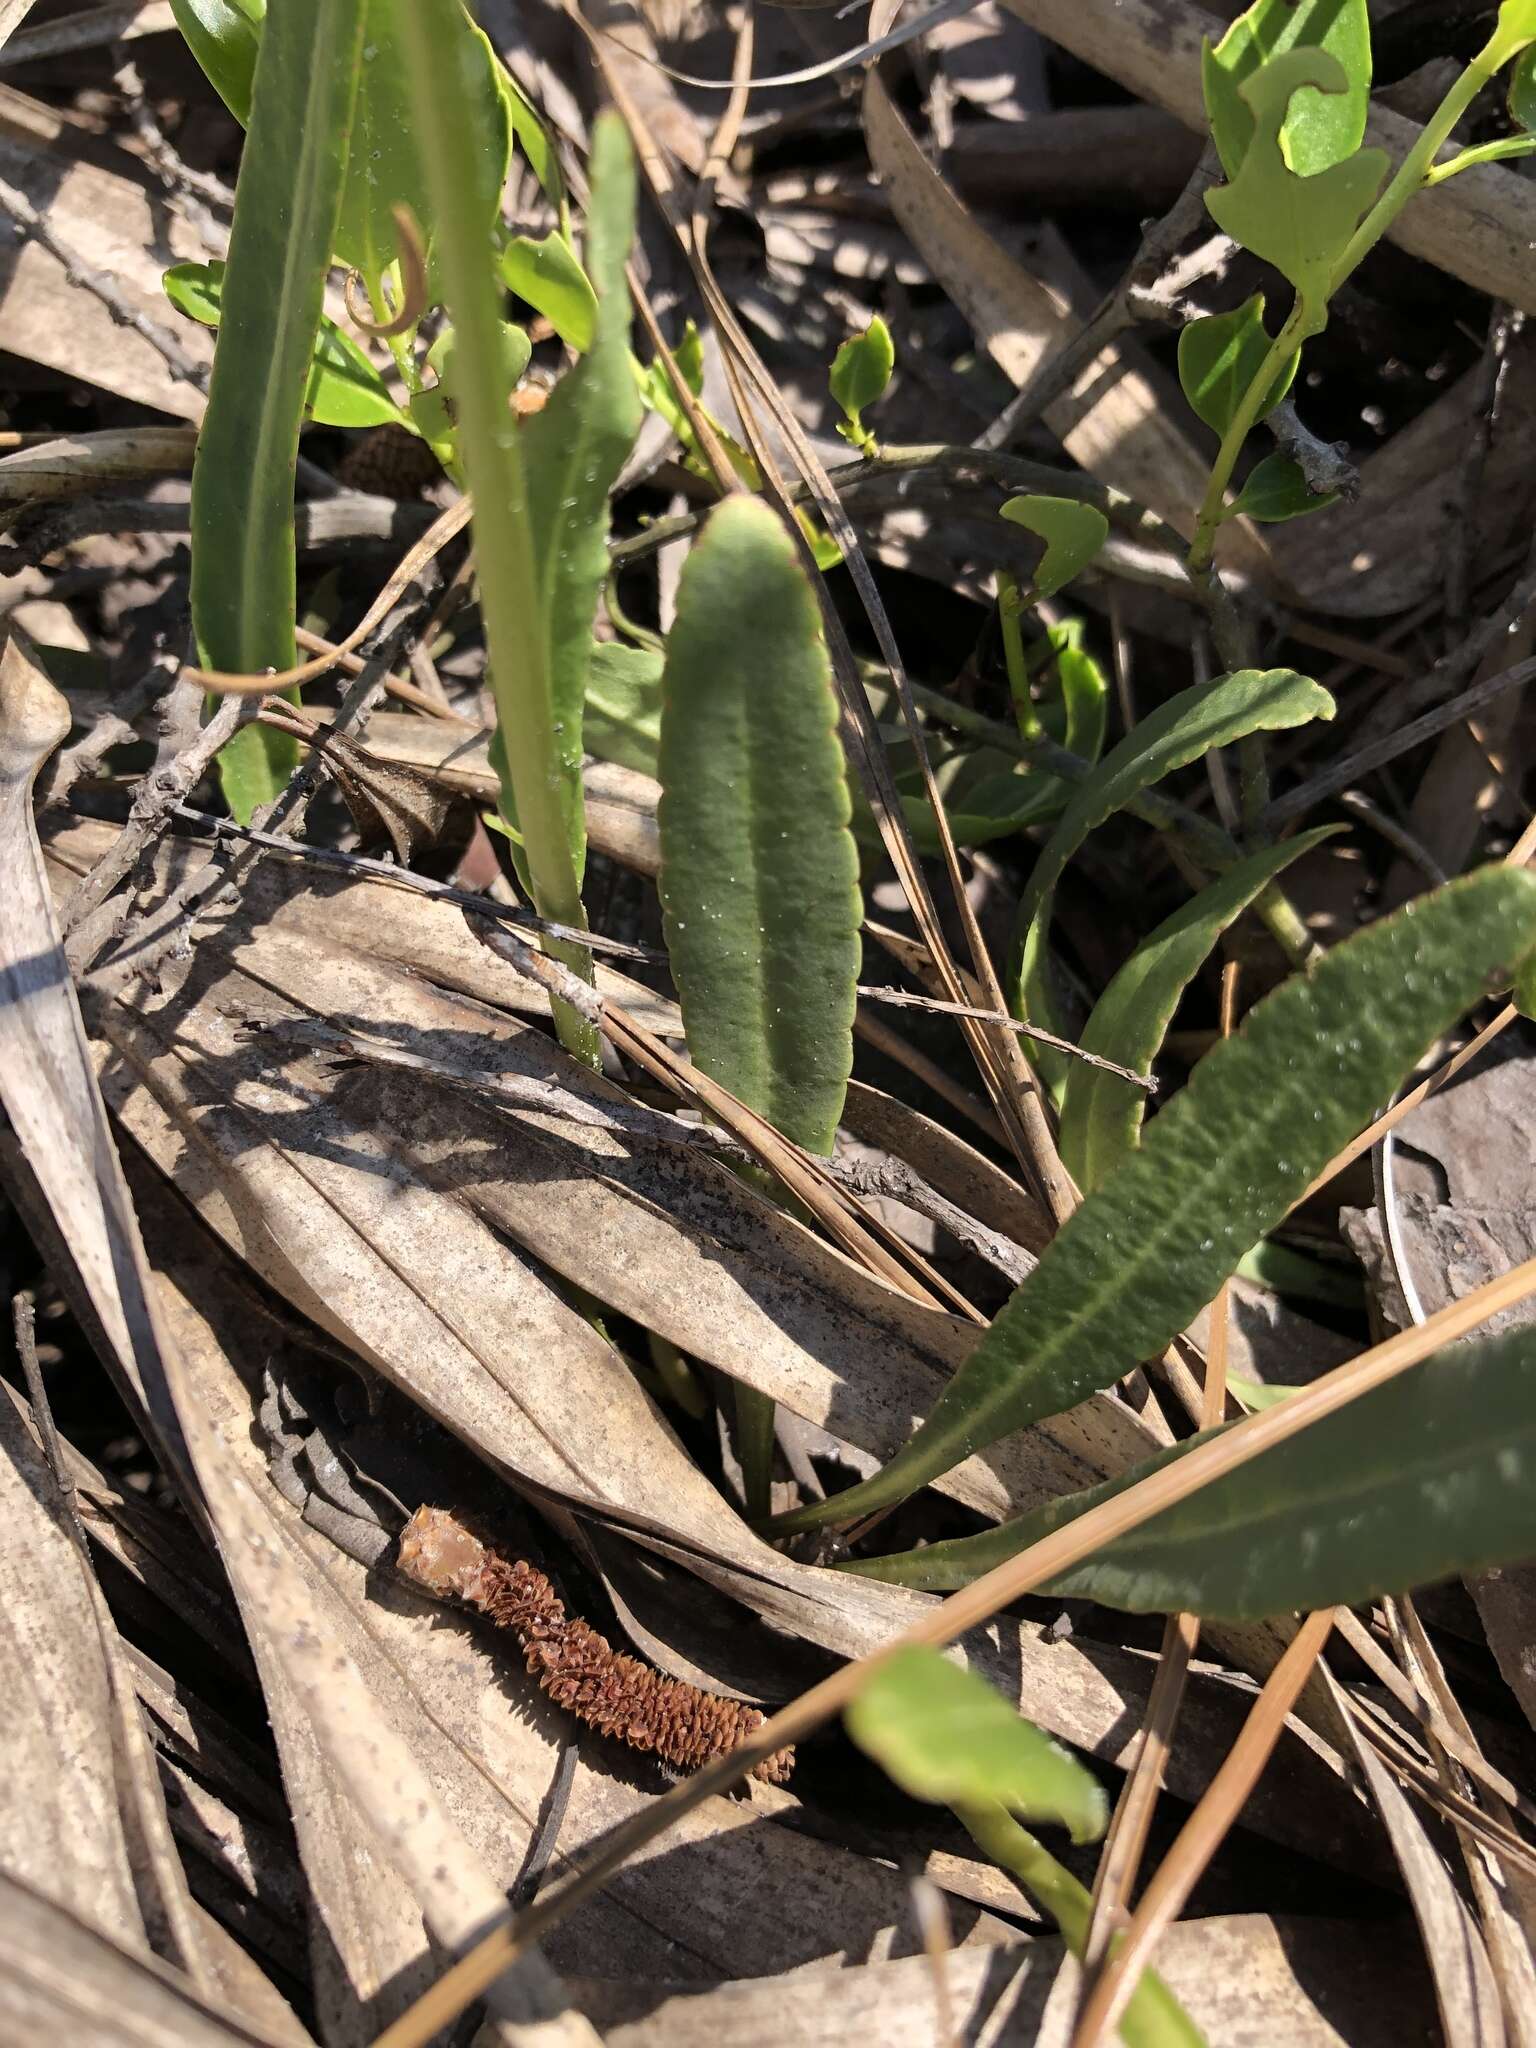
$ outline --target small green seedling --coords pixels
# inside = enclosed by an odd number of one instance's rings
[[[892,376],[895,360],[894,344],[885,321],[876,315],[863,333],[845,340],[837,352],[830,374],[831,394],[846,418],[837,424],[837,432],[866,456],[876,453],[876,440],[863,421],[863,412],[883,397]]]

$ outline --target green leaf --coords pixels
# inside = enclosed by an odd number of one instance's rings
[[[1236,1275],[1281,1296],[1335,1306],[1359,1314],[1364,1307],[1364,1287],[1360,1269],[1355,1264],[1341,1265],[1266,1238],[1251,1248],[1237,1266]]]
[[[1536,0],[1502,0],[1494,34],[1480,56],[1491,71],[1495,71],[1536,39]]]
[[[1177,694],[1139,723],[1102,762],[1092,777],[1079,785],[1033,871],[1018,912],[1010,980],[1020,1002],[1037,955],[1046,943],[1052,895],[1063,871],[1088,834],[1147,787],[1215,747],[1225,746],[1253,732],[1286,729],[1333,715],[1333,699],[1314,682],[1289,669],[1239,671]]]
[[[1355,935],[1257,1004],[1237,1034],[1217,1044],[1119,1169],[1069,1219],[942,1394],[927,1421],[881,1474],[829,1500],[778,1520],[776,1531],[850,1519],[890,1505],[1010,1431],[1074,1406],[1168,1344],[1213,1297],[1247,1250],[1278,1223],[1313,1178],[1391,1095],[1425,1049],[1482,995],[1503,983],[1536,945],[1536,875],[1491,867],[1459,880]]]
[[[225,104],[243,127],[249,124],[251,100],[264,9],[263,0],[172,0],[172,13],[192,53]]]
[[[1257,1382],[1229,1372],[1227,1379],[1228,1389],[1247,1413],[1254,1413],[1278,1406],[1299,1389],[1295,1387]]]
[[[592,648],[585,711],[584,744],[591,753],[653,777],[657,776],[663,663],[663,655],[644,648],[604,642]]]
[[[1079,500],[1027,494],[1009,499],[999,508],[1002,517],[1031,531],[1046,543],[1045,553],[1035,573],[1032,586],[1038,596],[1049,596],[1062,587],[1091,562],[1108,536],[1108,522],[1097,508]]]
[[[1239,89],[1254,119],[1254,135],[1229,183],[1206,194],[1205,204],[1219,227],[1255,255],[1272,264],[1293,285],[1309,313],[1309,333],[1321,330],[1333,271],[1386,175],[1389,162],[1383,150],[1368,148],[1305,177],[1295,174],[1284,161],[1279,137],[1293,98],[1303,86],[1314,86],[1329,94],[1345,94],[1349,88],[1344,68],[1322,48],[1294,48],[1262,65]]]
[[[320,425],[356,428],[406,420],[383,380],[359,346],[327,316],[322,314],[312,355],[304,402],[307,416]],[[224,263],[174,265],[161,280],[170,302],[185,315],[215,329],[221,324]]]
[[[497,88],[503,100],[509,125],[547,199],[558,209],[565,204],[565,190],[554,142],[538,110],[498,58],[495,62]]]
[[[1050,1584],[1049,1592],[1135,1612],[1186,1612],[1239,1622],[1365,1601],[1454,1576],[1522,1561],[1536,1553],[1536,1331],[1526,1328],[1478,1342],[1454,1345],[1210,1484],[1111,1544]],[[914,1552],[921,1576],[901,1581],[945,1590],[962,1584],[1190,1451],[1186,1442],[1111,1482],[1069,1497],[997,1530]]]
[[[1242,399],[1262,369],[1271,341],[1263,322],[1265,299],[1259,292],[1234,311],[1194,320],[1182,329],[1178,345],[1178,369],[1183,392],[1199,418],[1220,436],[1225,436],[1235,418]],[[1292,355],[1272,384],[1255,418],[1262,419],[1285,396],[1294,378],[1300,356]]]
[[[910,1797],[941,1804],[993,1803],[1025,1818],[1064,1825],[1078,1845],[1102,1838],[1109,1809],[1101,1784],[1075,1756],[1024,1718],[987,1681],[928,1647],[905,1648],[876,1667],[845,1711],[847,1733]]]
[[[661,898],[667,944],[692,1059],[808,1151],[830,1153],[850,1071],[862,904],[834,692],[817,600],[785,529],[762,500],[739,494],[716,506],[682,573],[664,672],[660,746]]]
[[[1299,464],[1289,456],[1274,452],[1257,463],[1236,498],[1225,510],[1224,518],[1244,516],[1261,522],[1278,523],[1323,509],[1337,501],[1338,493],[1313,494]]]
[[[509,240],[501,255],[502,280],[533,309],[548,319],[562,339],[580,354],[591,348],[595,333],[598,312],[596,294],[568,243],[557,231],[540,239],[517,235]]]
[[[863,333],[845,340],[836,354],[829,377],[832,396],[845,415],[849,426],[845,436],[861,446],[870,439],[863,425],[862,412],[881,398],[889,383],[895,365],[894,345],[885,321],[877,314]]]
[[[251,672],[295,663],[294,469],[340,194],[360,58],[363,0],[270,0],[256,66],[248,142],[242,159],[211,386],[193,474],[191,602],[200,662],[207,668]],[[294,741],[255,725],[237,736],[219,757],[225,797],[241,823],[281,789],[298,758]]]
[[[1514,120],[1524,129],[1536,131],[1536,45],[1525,50],[1517,60],[1511,75],[1508,97],[1509,110]]]
[[[1523,964],[1514,981],[1514,1002],[1522,1015],[1536,1020],[1536,956]]]
[[[1343,70],[1345,86],[1327,96],[1310,89],[1297,93],[1280,132],[1286,164],[1305,177],[1352,156],[1364,138],[1372,73],[1367,0],[1258,0],[1229,27],[1216,46],[1206,42],[1203,59],[1203,83],[1208,118],[1226,176],[1234,177],[1252,140],[1255,118],[1241,90],[1264,62],[1291,49],[1317,47],[1327,51]]]
[[[1286,865],[1342,828],[1326,826],[1241,859],[1153,932],[1112,979],[1094,1009],[1080,1037],[1081,1047],[1143,1074],[1149,1070],[1184,992],[1224,932]],[[1084,1192],[1100,1187],[1139,1141],[1147,1099],[1144,1091],[1101,1069],[1071,1060],[1061,1112],[1060,1147],[1063,1160]]]
[[[615,115],[596,123],[591,160],[591,190],[587,220],[587,266],[598,301],[592,344],[579,363],[560,380],[543,410],[525,421],[520,431],[538,567],[538,597],[548,650],[556,761],[572,852],[580,872],[586,850],[581,777],[583,713],[597,600],[608,572],[609,497],[635,437],[642,411],[629,356],[630,305],[625,275],[635,217],[635,166],[622,122]],[[498,730],[491,757],[499,763],[516,736]]]

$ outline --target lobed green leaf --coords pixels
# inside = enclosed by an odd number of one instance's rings
[[[1286,164],[1301,176],[1309,176],[1353,155],[1363,139],[1369,107],[1372,66],[1367,0],[1258,0],[1230,25],[1216,45],[1204,45],[1203,88],[1212,133],[1227,177],[1234,177],[1246,154],[1254,132],[1254,117],[1241,89],[1265,62],[1292,49],[1321,48],[1339,65],[1345,82],[1342,88],[1326,95],[1310,88],[1296,93],[1279,134]]]

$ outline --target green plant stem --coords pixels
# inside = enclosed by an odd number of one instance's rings
[[[397,16],[409,60],[422,161],[438,222],[437,258],[456,339],[459,453],[475,500],[474,536],[491,676],[535,906],[543,917],[581,929],[586,925],[579,875],[564,811],[553,718],[550,658],[544,630],[525,470],[510,404],[501,333],[501,292],[494,273],[492,247],[470,198],[477,190],[477,130],[459,77],[457,0],[415,0]],[[567,1005],[555,999],[554,1021],[563,1046],[595,1067],[598,1063],[597,1033]],[[545,940],[547,951],[590,982],[594,979],[591,954],[570,942]]]
[[[999,617],[1007,672],[1020,735],[1027,745],[1044,737],[1044,729],[1031,697],[1028,665],[1022,638],[1021,616],[1030,598],[1020,591],[1017,581],[1010,571],[1001,568],[997,573]]]
[[[1002,1807],[978,1804],[957,1805],[954,1812],[985,1854],[1010,1872],[1056,1921],[1068,1950],[1080,1960],[1084,1954],[1092,1908],[1091,1893]],[[1119,2022],[1119,2033],[1130,2048],[1203,2048],[1202,2036],[1169,1990],[1151,1970],[1144,1972]]]
[[[691,1364],[677,1346],[654,1332],[647,1332],[647,1343],[655,1376],[663,1393],[695,1421],[701,1420],[709,1413],[710,1403]]]
[[[1239,455],[1283,364],[1326,319],[1325,309],[1313,309],[1299,295],[1278,336],[1273,340],[1258,373],[1250,380],[1218,449],[1197,518],[1196,530],[1185,563],[1192,577],[1203,573],[1210,561],[1216,532],[1222,520],[1226,493]]]
[[[1522,44],[1499,27],[1454,82],[1381,195],[1346,246],[1330,279],[1329,296],[1334,294],[1386,232],[1416,192],[1431,180],[1436,155],[1479,93]]]
[[[766,1521],[772,1513],[771,1489],[776,1433],[776,1405],[773,1398],[738,1380],[735,1384],[736,1448],[741,1467],[746,1514],[755,1523]]]

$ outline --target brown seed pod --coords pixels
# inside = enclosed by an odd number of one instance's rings
[[[399,1539],[398,1564],[404,1575],[437,1598],[453,1598],[518,1636],[529,1673],[552,1701],[601,1733],[656,1756],[675,1769],[688,1773],[735,1747],[763,1723],[761,1712],[660,1674],[630,1655],[619,1653],[584,1621],[570,1619],[546,1576],[527,1561],[506,1556],[449,1511],[424,1506],[412,1518]],[[786,1748],[753,1767],[752,1776],[774,1783],[786,1782],[793,1767],[793,1751]]]

